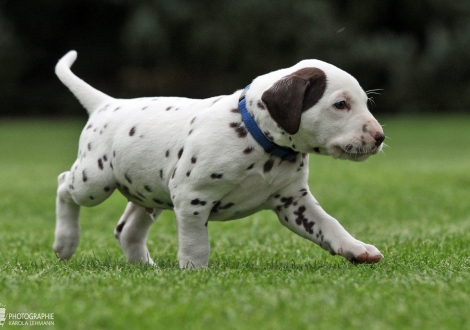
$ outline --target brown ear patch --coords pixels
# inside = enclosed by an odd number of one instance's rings
[[[304,68],[282,78],[274,83],[271,88],[264,92],[261,98],[273,119],[282,128],[289,134],[294,135],[299,129],[302,112],[308,110],[320,100],[326,90],[327,81],[325,73],[321,70],[317,68]]]

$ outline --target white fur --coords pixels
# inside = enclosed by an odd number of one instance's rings
[[[262,130],[270,133],[274,142],[300,151],[295,162],[284,161],[266,153],[244,129],[240,114],[236,110],[241,90],[229,95],[200,100],[172,97],[154,97],[125,100],[112,98],[90,86],[71,72],[70,68],[76,57],[76,52],[70,52],[56,65],[56,73],[64,84],[70,89],[89,112],[90,117],[80,137],[78,157],[70,171],[60,174],[57,201],[57,219],[54,248],[60,258],[69,259],[75,252],[79,242],[79,206],[95,206],[105,201],[117,187],[129,199],[129,203],[115,230],[115,234],[129,262],[153,263],[146,248],[146,240],[149,229],[163,209],[173,209],[176,215],[179,249],[178,256],[180,267],[202,267],[208,264],[210,250],[206,221],[222,221],[240,218],[263,209],[271,209],[277,214],[280,222],[295,233],[316,243],[329,252],[357,262],[378,262],[382,256],[375,247],[356,240],[333,218],[322,209],[309,191],[308,183],[308,153],[315,152],[343,159],[362,160],[379,151],[383,145],[377,146],[373,135],[383,132],[381,127],[367,109],[367,96],[354,78],[345,72],[329,64],[315,60],[305,60],[290,68],[272,72],[254,79],[246,95],[247,107]],[[271,118],[269,112],[258,107],[262,94],[278,80],[300,68],[315,67],[325,71],[328,84],[322,98],[310,109],[302,113],[300,130],[294,135],[287,134]],[[348,102],[350,110],[338,110],[332,104],[344,100]]]

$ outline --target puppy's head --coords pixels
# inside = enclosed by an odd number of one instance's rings
[[[289,69],[279,70],[272,74],[270,87],[266,78],[260,80],[266,87],[258,94],[272,119],[282,131],[277,143],[290,147],[298,151],[328,155],[338,158],[359,161],[363,160],[381,150],[385,136],[381,126],[369,111],[367,105],[368,97],[355,78],[339,68],[324,62],[316,60],[306,60]],[[276,77],[273,84],[272,77]]]

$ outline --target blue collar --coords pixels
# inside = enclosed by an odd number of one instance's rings
[[[261,145],[266,152],[281,158],[282,160],[295,161],[298,152],[295,151],[289,148],[280,146],[270,141],[263,133],[253,118],[248,111],[246,105],[246,101],[245,97],[246,93],[250,86],[249,84],[243,91],[239,99],[238,107],[240,112],[242,116],[242,119],[246,127],[255,140]]]

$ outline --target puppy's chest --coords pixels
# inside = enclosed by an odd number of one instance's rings
[[[258,162],[252,163],[247,166],[241,162],[239,168],[229,173],[227,182],[221,182],[220,185],[213,187],[213,192],[207,193],[215,198],[209,200],[214,206],[211,211],[210,220],[228,220],[240,218],[254,213],[262,209],[269,208],[270,203],[273,196],[278,191],[303,174],[303,162],[300,158],[298,162],[284,162],[276,157],[262,157]],[[297,157],[301,158],[301,154]]]

